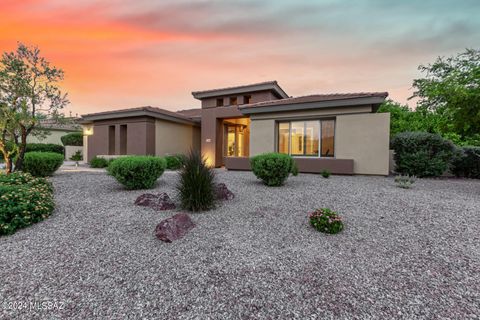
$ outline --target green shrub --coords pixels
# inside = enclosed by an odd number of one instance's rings
[[[70,158],[70,160],[74,161],[78,161],[77,162],[82,160],[83,158],[81,151],[77,150]]]
[[[29,152],[25,154],[23,165],[23,171],[31,174],[38,177],[43,177],[52,175],[62,164],[64,159],[63,156],[57,153],[49,152]]]
[[[109,163],[110,162],[106,159],[101,157],[94,156],[90,161],[90,167],[95,168],[104,168],[108,167]]]
[[[415,176],[403,175],[399,175],[395,177],[395,182],[398,188],[409,189],[415,183],[416,179],[416,177]]]
[[[170,170],[176,170],[180,169],[183,165],[185,161],[185,156],[180,154],[176,155],[168,155],[163,158],[165,158],[167,167],[166,168]]]
[[[182,208],[193,211],[200,211],[212,209],[215,205],[215,185],[214,183],[215,177],[213,169],[206,164],[205,160],[198,151],[194,151],[192,150],[185,159],[184,165],[180,172],[180,180],[177,186]]]
[[[53,189],[50,183],[43,178],[33,178],[30,174],[17,172],[8,175],[0,174],[0,235],[5,235],[14,233],[18,229],[27,226],[44,219],[50,215],[54,208],[53,193]]]
[[[327,178],[329,178],[331,174],[331,172],[327,169],[325,169],[321,171],[321,173],[322,177]]]
[[[455,147],[451,141],[443,139],[440,135],[423,132],[403,132],[395,136],[392,140],[391,145],[395,152],[396,171],[401,174],[413,175],[421,177],[432,176],[440,176],[448,169]]]
[[[331,234],[335,234],[343,230],[343,224],[342,220],[337,213],[327,208],[321,208],[323,209],[318,209],[310,214],[309,219],[311,225],[318,231]]]
[[[464,177],[471,178],[480,179],[480,147],[468,146],[470,147],[464,147],[457,149],[454,158],[453,156],[451,171],[458,177]]]
[[[298,170],[295,161],[291,156],[285,154],[275,153],[264,153],[250,158],[250,162],[252,170],[256,177],[262,180],[267,186],[281,186],[287,179],[290,173],[297,176]]]
[[[107,168],[108,174],[114,177],[119,182],[124,185],[128,189],[149,189],[154,187],[157,180],[163,173],[166,167],[166,161],[162,158],[151,156],[129,156],[125,157],[121,157],[116,159],[109,164]]]
[[[26,145],[26,152],[52,152],[64,155],[64,148],[62,145],[54,144],[33,143],[32,143],[30,143]]]
[[[83,146],[83,134],[80,132],[75,132],[64,135],[60,138],[64,146]]]

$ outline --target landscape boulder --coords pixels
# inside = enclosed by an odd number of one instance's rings
[[[215,185],[215,191],[216,199],[219,200],[230,200],[234,198],[234,196],[233,192],[230,191],[224,183],[218,183],[216,184]]]
[[[175,209],[176,207],[174,203],[166,193],[152,194],[147,193],[139,196],[135,201],[135,205],[146,206],[158,211],[165,210]]]
[[[155,233],[156,237],[161,240],[169,243],[175,240],[182,238],[187,232],[195,227],[195,225],[191,219],[188,214],[180,213],[162,221],[156,226]]]

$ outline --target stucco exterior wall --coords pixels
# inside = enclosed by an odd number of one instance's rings
[[[268,120],[251,120],[250,125],[250,156],[255,156],[255,155],[267,152],[275,152],[275,120],[270,119]]]
[[[63,145],[61,141],[61,137],[65,135],[76,131],[51,130],[49,130],[50,134],[45,137],[45,139],[40,139],[30,134],[27,138],[27,143],[42,143],[46,144],[49,143]]]
[[[187,154],[191,148],[199,149],[200,141],[200,129],[197,127],[175,123],[157,119],[155,123],[155,155],[162,156],[169,154]]]
[[[155,119],[148,117],[132,117],[98,121],[94,122],[93,125],[88,127],[92,128],[92,135],[87,136],[85,157],[89,162],[94,156],[101,155],[109,155],[110,151],[109,144],[109,129],[111,126],[115,127],[114,152],[111,155],[121,155],[121,150],[120,137],[121,125],[126,126],[126,147],[125,154],[132,155],[155,155]]]
[[[265,101],[275,100],[278,99],[271,91],[265,90],[267,91],[259,91],[255,92],[238,94],[234,94],[226,96],[215,97],[202,99],[202,108],[212,108],[217,107],[217,99],[223,99],[223,106],[229,106],[230,102],[230,97],[237,97],[237,104],[244,104],[244,95],[251,95],[251,103],[255,103]]]
[[[390,113],[368,113],[370,114],[346,115],[341,115],[336,118],[335,139],[335,150],[336,158],[354,159],[354,174],[389,175],[389,137],[390,117]]]
[[[390,113],[363,113],[357,114],[336,115],[335,134],[335,159],[353,159],[354,163],[353,174],[389,175],[389,137]],[[265,152],[272,152],[276,151],[275,147],[276,141],[276,121],[288,118],[296,118],[301,113],[295,113],[296,117],[280,117],[269,114],[269,119],[259,119],[256,117],[251,117],[250,140],[250,157]],[[334,115],[321,113],[324,116]],[[316,158],[308,158],[313,160]]]

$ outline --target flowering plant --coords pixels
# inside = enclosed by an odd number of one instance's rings
[[[54,209],[53,189],[50,182],[43,178],[36,178],[27,173],[13,173],[8,175],[0,174],[0,236],[13,233],[18,229],[42,220],[48,217]]]
[[[312,226],[319,231],[331,234],[335,234],[343,230],[343,223],[341,217],[335,212],[327,208],[322,208],[316,210],[310,214],[309,219]]]

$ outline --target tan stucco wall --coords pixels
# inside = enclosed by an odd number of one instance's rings
[[[40,139],[30,134],[27,138],[27,143],[51,143],[56,144],[63,145],[61,141],[61,137],[67,134],[72,133],[72,131],[51,130],[49,130],[50,134],[45,137],[45,139]]]
[[[252,120],[250,123],[250,156],[254,156],[261,153],[267,152],[271,152],[275,151],[275,120],[269,119],[271,120]]]
[[[361,114],[336,115],[335,140],[335,159],[354,159],[354,174],[363,174],[388,175],[389,171],[389,137],[390,113],[365,113]],[[262,153],[275,151],[275,129],[276,121],[285,117],[276,117],[276,119],[272,119],[270,114],[270,119],[266,119],[260,120],[251,118],[250,139],[250,155],[253,156]]]
[[[158,156],[163,156],[167,154],[187,154],[191,148],[195,148],[199,149],[200,141],[200,129],[193,126],[180,124],[157,119],[155,123],[155,154]]]
[[[346,115],[341,115],[336,118],[335,138],[335,148],[336,158],[350,159],[354,159],[354,174],[363,174],[388,175],[389,171],[389,137],[390,113],[368,113],[370,114]]]

